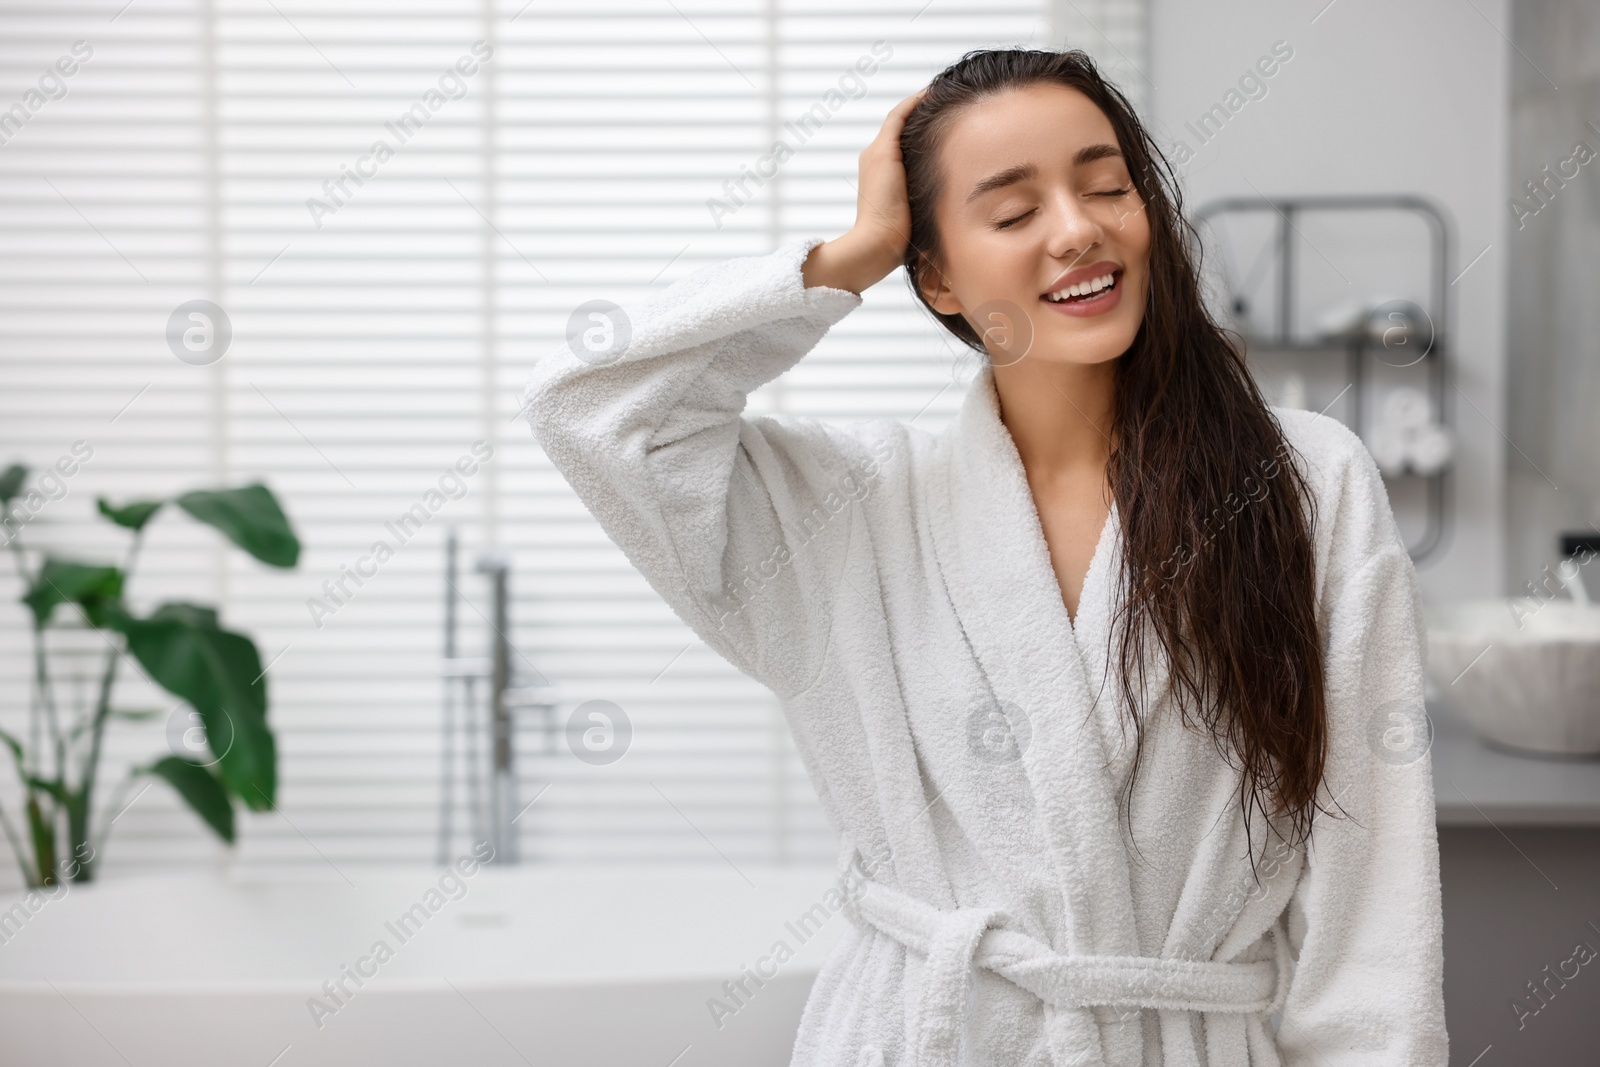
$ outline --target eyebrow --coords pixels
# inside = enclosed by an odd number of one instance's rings
[[[1033,163],[1024,163],[1000,171],[978,182],[965,200],[969,202],[988,192],[1037,177],[1038,169]],[[1073,154],[1072,165],[1076,167],[1105,158],[1113,157],[1122,158],[1122,153],[1116,145],[1107,143],[1098,143],[1085,146]]]

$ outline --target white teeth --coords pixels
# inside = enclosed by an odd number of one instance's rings
[[[1108,274],[1101,277],[1085,282],[1078,283],[1060,290],[1046,294],[1046,298],[1055,303],[1070,297],[1083,295],[1099,291],[1112,285],[1114,278],[1114,274]]]

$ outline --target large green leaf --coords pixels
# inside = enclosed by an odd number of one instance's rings
[[[176,503],[195,518],[219,529],[236,544],[264,563],[283,568],[296,566],[301,546],[276,498],[264,485],[255,484],[237,489],[189,492],[177,498]]]
[[[181,621],[197,627],[214,630],[220,629],[220,620],[216,609],[208,606],[184,602],[165,602],[150,616],[148,621],[167,620]]]
[[[115,624],[126,637],[129,651],[154,681],[198,710],[225,786],[254,810],[272,810],[276,779],[275,741],[266,722],[267,690],[259,654],[251,638],[220,629],[214,610],[193,604],[169,603],[142,621],[123,614]]]
[[[165,779],[203,820],[210,825],[221,838],[231,844],[235,839],[235,813],[228,795],[222,783],[205,766],[174,756],[168,756],[145,768],[145,772]]]
[[[7,503],[20,492],[21,488],[27,477],[27,468],[20,464],[13,464],[0,474],[0,504]]]
[[[29,590],[22,599],[32,610],[37,625],[43,627],[50,619],[56,606],[65,603],[76,603],[82,606],[92,622],[101,626],[107,606],[121,595],[123,575],[119,567],[87,565],[47,557]]]
[[[97,498],[97,505],[100,513],[118,525],[135,530],[141,530],[160,509],[164,505],[165,501],[143,501],[131,503],[118,508],[111,505],[103,498]]]

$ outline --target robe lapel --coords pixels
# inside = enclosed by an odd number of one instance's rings
[[[1121,788],[1132,765],[1134,732],[1126,720],[1118,698],[1119,679],[1110,658],[1115,652],[1112,640],[1118,577],[1122,566],[1122,534],[1118,509],[1113,503],[1089,566],[1072,630],[1083,672],[1087,694],[1096,712],[1093,718],[1100,731],[1108,778],[1115,795]]]
[[[929,514],[936,557],[960,622],[989,681],[994,699],[1015,703],[1028,716],[1032,739],[1021,761],[1032,787],[1062,893],[1066,923],[1056,950],[1082,954],[1139,955],[1127,859],[1118,825],[1115,790],[1107,766],[1107,735],[1093,698],[1104,670],[1089,671],[1084,653],[1104,643],[1119,532],[1114,510],[1091,565],[1080,607],[1081,646],[1065,609],[1021,460],[1001,419],[991,371],[986,365],[969,389],[960,412],[941,440],[943,476],[929,479]],[[1102,700],[1115,712],[1115,701],[1103,694]]]

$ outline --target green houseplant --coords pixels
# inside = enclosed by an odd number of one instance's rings
[[[224,629],[213,607],[168,601],[141,618],[122,600],[148,522],[168,503],[213,527],[259,561],[281,569],[296,565],[301,546],[276,498],[264,485],[255,484],[238,488],[189,492],[171,499],[136,501],[115,507],[102,498],[97,501],[99,514],[130,533],[129,552],[120,566],[73,562],[44,553],[34,567],[9,522],[3,531],[25,590],[22,600],[31,616],[32,666],[28,743],[2,730],[0,740],[10,751],[22,786],[23,808],[20,828],[2,808],[0,822],[30,888],[93,880],[97,852],[115,812],[94,813],[93,801],[104,732],[113,719],[148,719],[161,713],[114,707],[113,694],[120,660],[131,658],[154,683],[187,704],[201,723],[213,759],[202,761],[174,753],[133,767],[131,775],[163,778],[224,841],[234,842],[234,800],[255,811],[274,810],[276,788],[276,748],[267,720],[267,684],[256,644],[247,636]],[[52,676],[47,637],[59,609],[72,606],[108,646],[98,681],[68,724]],[[7,514],[29,475],[25,466],[13,465],[0,475],[0,514]],[[104,823],[99,837],[91,840],[92,822]]]

